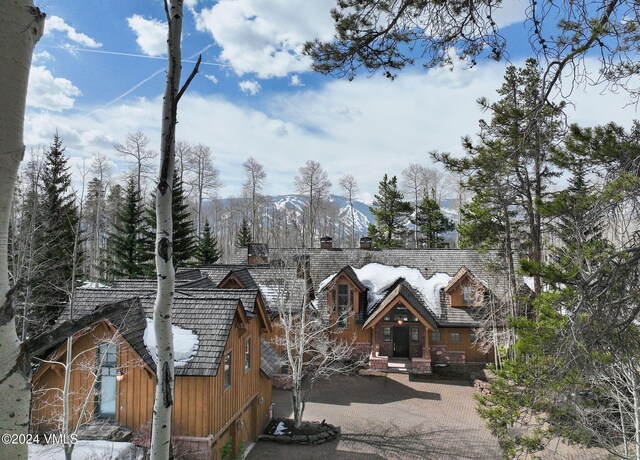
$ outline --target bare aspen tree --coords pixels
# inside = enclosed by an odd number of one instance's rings
[[[350,211],[351,217],[351,242],[350,240],[351,247],[355,247],[355,212],[353,204],[353,197],[358,193],[359,189],[357,181],[353,175],[348,174],[339,179],[339,185],[344,191],[349,202]]]
[[[29,363],[16,333],[13,293],[10,289],[8,274],[8,234],[12,200],[18,170],[25,151],[23,140],[27,88],[33,50],[44,31],[44,14],[29,0],[10,0],[3,2],[0,17],[0,108],[0,202],[0,399],[3,409],[0,415],[0,432],[10,434],[26,434],[28,429],[30,398],[30,374]],[[27,459],[27,444],[3,445],[3,457],[13,459]]]
[[[104,213],[103,204],[107,191],[108,183],[107,179],[111,170],[111,166],[104,154],[95,154],[92,160],[91,171],[96,177],[98,184],[97,195],[95,198],[95,204],[92,217],[94,226],[92,240],[93,238],[89,269],[89,278],[95,281],[98,280],[100,271],[99,269],[100,253],[102,249],[101,241],[104,237],[103,214]]]
[[[171,421],[173,402],[174,376],[174,359],[171,317],[175,284],[175,271],[172,258],[173,221],[172,216],[173,175],[175,160],[175,131],[177,120],[177,107],[180,99],[197,72],[202,58],[199,58],[195,67],[183,86],[180,88],[181,68],[181,48],[183,0],[165,0],[164,4],[168,27],[167,49],[168,65],[165,90],[163,98],[160,165],[156,196],[156,269],[158,285],[153,317],[153,325],[157,342],[156,348],[157,358],[157,379],[153,414],[151,440],[151,459],[169,459],[170,451]]]
[[[246,179],[243,185],[243,194],[250,200],[251,214],[251,221],[252,241],[256,241],[257,236],[257,232],[259,228],[258,213],[260,194],[263,188],[266,177],[266,173],[262,164],[260,164],[254,157],[249,157],[243,164]]]
[[[339,337],[340,329],[339,324],[346,319],[335,312],[319,311],[316,302],[312,301],[313,294],[307,256],[302,249],[292,260],[276,257],[284,261],[280,266],[271,266],[275,299],[271,306],[278,317],[274,319],[276,333],[273,343],[282,354],[282,359],[289,369],[292,386],[292,399],[295,427],[301,426],[307,398],[315,382],[319,379],[338,374],[348,374],[354,372],[365,364],[367,356],[358,353],[355,334],[351,339],[343,339]],[[296,277],[296,271],[301,275]]]
[[[202,215],[202,206],[205,196],[212,196],[221,185],[218,169],[214,167],[212,154],[210,148],[202,144],[197,144],[189,149],[188,153],[185,157],[186,169],[192,173],[192,179],[189,181],[196,193],[197,231],[198,238],[200,237],[203,222]]]
[[[139,131],[134,133],[127,133],[124,144],[115,144],[113,148],[123,156],[132,158],[136,165],[137,177],[137,187],[138,191],[142,196],[142,178],[148,171],[148,165],[147,161],[156,157],[157,153],[147,148],[149,141],[148,137],[143,133]]]
[[[415,163],[410,163],[409,166],[402,171],[403,187],[406,193],[410,194],[413,199],[413,204],[414,212],[417,212],[419,201],[424,194],[426,189],[427,169],[424,167]],[[414,248],[418,249],[418,226],[414,224]]]
[[[328,175],[319,162],[312,160],[307,160],[303,166],[299,168],[299,173],[294,179],[295,188],[298,193],[305,195],[308,201],[307,211],[304,220],[305,231],[303,237],[303,246],[312,247],[314,243],[317,215],[323,201],[327,198],[331,184]]]
[[[178,177],[183,184],[184,173],[185,169],[185,164],[190,156],[192,148],[190,144],[185,141],[177,141],[175,153],[176,157],[176,164],[178,171]]]

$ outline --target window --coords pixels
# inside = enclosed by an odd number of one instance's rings
[[[439,332],[434,331],[432,332],[431,333],[431,341],[435,343],[437,343],[441,341],[441,333]]]
[[[469,338],[469,343],[472,344],[476,341],[477,336],[475,331],[473,329],[470,333]]]
[[[251,367],[251,339],[250,337],[245,340],[245,371],[248,371]]]
[[[224,356],[224,390],[228,389],[231,385],[231,378],[232,358],[231,353],[229,353]]]
[[[417,327],[411,327],[411,342],[417,343],[418,341],[419,343],[419,328]]]
[[[111,343],[104,343],[99,345],[96,351],[97,364],[99,371],[98,378],[96,384],[96,402],[95,407],[96,415],[103,417],[113,418],[116,414],[116,398],[117,392],[116,388],[117,384],[117,349],[115,344]]]
[[[348,302],[349,298],[348,285],[344,284],[340,284],[338,287],[337,298],[338,296],[338,326],[342,328],[347,328],[347,323],[349,311],[349,304]]]
[[[409,313],[406,307],[402,306],[397,306],[395,309],[393,317],[394,322],[395,321],[400,321],[407,322],[409,319]]]
[[[451,332],[450,335],[450,339],[451,343],[456,344],[460,343],[460,333],[458,332]]]
[[[473,304],[473,291],[471,286],[467,285],[466,285],[462,287],[463,304],[466,306],[469,306]]]
[[[418,322],[418,318],[416,316],[412,315],[410,315],[410,321],[413,322]]]
[[[391,340],[391,328],[389,327],[384,327],[383,330],[383,341],[386,342],[390,342]]]
[[[391,317],[390,313],[388,313],[383,317],[383,321],[389,321],[389,322],[391,321]]]

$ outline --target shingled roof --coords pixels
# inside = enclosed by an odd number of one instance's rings
[[[492,250],[482,252],[475,250],[441,249],[352,249],[331,248],[331,250],[316,248],[301,249],[297,248],[273,248],[269,251],[271,260],[294,261],[304,255],[309,261],[309,269],[315,292],[319,292],[320,283],[349,266],[355,268],[360,268],[372,262],[394,267],[404,266],[418,270],[425,279],[430,279],[435,273],[442,273],[458,279],[466,273],[471,273],[476,280],[488,287],[496,298],[503,298],[509,290],[505,278],[495,268],[501,265],[498,251]],[[441,326],[460,326],[477,325],[474,312],[468,312],[462,309],[453,309],[446,305],[442,305],[442,316],[433,316]],[[246,249],[238,249],[233,256],[233,261],[238,263],[232,266],[246,266],[247,258]],[[322,307],[327,302],[322,295],[317,297]],[[255,279],[256,268],[248,266],[249,271]],[[518,284],[523,284],[523,280],[519,279]],[[423,300],[418,294],[417,299]]]
[[[260,370],[264,373],[270,378],[271,378],[277,373],[280,366],[280,358],[274,348],[263,338],[261,340],[261,359]]]
[[[370,305],[367,310],[368,317],[363,326],[363,329],[374,322],[379,315],[390,303],[395,301],[400,295],[415,309],[417,313],[435,329],[438,327],[437,321],[435,315],[428,308],[408,282],[404,278],[399,278],[388,288],[383,293],[379,300]]]
[[[198,336],[199,344],[194,356],[182,367],[176,367],[176,375],[217,375],[222,356],[237,308],[241,308],[254,315],[256,296],[260,295],[258,291],[215,289],[190,289],[183,291],[177,289],[172,312],[172,324],[192,331]],[[135,306],[134,310],[118,311],[118,316],[106,318],[119,329],[123,336],[151,368],[155,370],[155,366],[144,344],[143,336],[147,318],[152,318],[156,294],[153,290],[100,288],[84,288],[76,290],[74,298],[74,316],[78,317],[92,312],[98,307],[116,302],[121,302]],[[70,310],[67,304],[60,319],[68,319]]]

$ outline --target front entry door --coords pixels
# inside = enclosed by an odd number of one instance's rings
[[[393,327],[393,347],[394,351],[393,356],[398,357],[409,358],[409,328],[405,327]]]

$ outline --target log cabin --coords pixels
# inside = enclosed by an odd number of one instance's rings
[[[271,331],[262,296],[258,290],[235,290],[211,289],[211,281],[194,273],[182,273],[178,278],[172,316],[176,362],[172,439],[174,450],[185,458],[221,459],[223,449],[235,456],[241,448],[256,440],[271,418],[271,378],[276,371],[276,355],[263,336]],[[78,289],[74,298],[74,316],[78,317],[106,305],[118,303],[117,310],[72,337],[71,394],[71,425],[107,426],[113,428],[112,432],[132,430],[137,444],[148,445],[154,399],[156,367],[153,356],[155,351],[151,320],[156,290],[152,280],[126,280],[113,283],[115,287]],[[66,345],[61,345],[34,371],[31,422],[32,432],[59,431],[62,409],[60,394],[64,384],[64,368],[58,362],[66,362]],[[70,313],[68,305],[61,319],[69,318]]]

